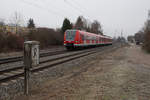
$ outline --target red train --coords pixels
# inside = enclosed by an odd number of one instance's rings
[[[90,47],[102,45],[108,45],[112,44],[112,38],[108,36],[100,35],[99,35],[92,33],[87,32],[78,30],[66,30],[65,34],[64,35],[64,46],[68,49],[72,49],[82,47]]]

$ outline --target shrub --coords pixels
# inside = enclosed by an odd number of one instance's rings
[[[5,38],[3,33],[1,31],[0,34],[0,52],[2,52],[5,46],[5,44],[6,38]]]
[[[10,34],[9,34],[7,38],[7,45],[9,49],[20,50],[24,49],[23,48],[23,42],[24,42],[23,38],[16,35]]]
[[[0,31],[0,52],[4,52],[13,51],[11,50],[15,51],[19,51],[23,50],[24,37],[25,38],[27,38],[29,40],[35,40],[40,42],[40,47],[42,48],[46,48],[50,46],[51,45],[62,45],[63,43],[63,35],[59,32],[61,31],[55,31],[54,29],[42,28],[38,28],[35,30],[29,30],[31,31],[27,34],[24,34],[21,36],[16,35],[11,33],[7,33]]]
[[[150,53],[150,30],[145,30],[145,37],[143,38],[145,38],[144,42],[143,47],[146,51]]]
[[[31,30],[28,35],[29,40],[35,40],[40,42],[40,47],[45,48],[51,45],[62,45],[63,41],[63,35],[58,31],[52,30],[54,29],[42,28],[37,28],[37,30]]]
[[[1,47],[0,52],[4,52],[13,51],[11,50],[15,51],[18,50],[16,51],[20,50],[19,51],[23,49],[23,42],[24,42],[23,38],[18,36],[14,34],[8,33],[8,34],[1,32],[0,33],[0,49]]]

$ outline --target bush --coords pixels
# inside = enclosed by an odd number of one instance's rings
[[[23,44],[24,42],[23,38],[12,34],[9,34],[7,38],[7,44],[5,45],[7,45],[9,49],[20,50],[24,49],[23,48]]]
[[[61,31],[55,31],[54,29],[42,28],[38,28],[35,30],[29,30],[31,31],[27,34],[23,34],[22,36],[18,36],[14,34],[10,33],[7,33],[0,31],[0,52],[4,52],[13,51],[11,50],[15,51],[19,51],[23,50],[24,37],[25,38],[27,38],[29,40],[35,40],[40,42],[40,47],[42,48],[46,48],[50,46],[51,45],[62,45],[63,43],[63,35],[59,32]]]
[[[150,30],[145,30],[145,37],[143,38],[145,38],[144,42],[143,47],[146,51],[150,53]]]
[[[19,51],[23,49],[23,45],[24,39],[23,38],[13,34],[9,33],[7,34],[3,32],[0,32],[0,49],[1,47],[0,52],[6,52],[14,50],[12,51],[18,51],[19,49]]]
[[[5,47],[5,43],[6,39],[3,34],[4,33],[0,32],[0,52],[2,52]]]
[[[31,30],[28,35],[29,40],[35,40],[40,42],[40,47],[45,48],[50,46],[51,45],[62,45],[63,43],[63,35],[58,31],[52,30],[54,29],[42,28],[37,28],[37,30]]]

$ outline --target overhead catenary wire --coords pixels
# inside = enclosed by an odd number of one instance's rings
[[[66,12],[70,14],[71,15],[75,14],[72,12],[68,12],[68,11],[61,8],[60,7],[61,12]],[[47,0],[40,0],[43,4],[47,6],[48,2],[45,1]],[[51,7],[55,8],[57,7],[54,7],[52,4]],[[64,7],[63,6],[63,8],[64,8]]]
[[[33,3],[30,1],[31,2],[23,0],[18,0],[20,1],[27,4],[31,6],[35,6],[34,7],[42,9],[50,13],[52,13],[58,16],[62,16],[63,18],[67,16],[65,15],[60,12],[59,13],[55,11],[54,11],[51,9],[46,8],[42,6],[35,3]],[[81,9],[76,6],[75,6],[71,3],[66,0],[64,0],[66,4],[67,4],[72,8],[73,8],[77,11],[79,11],[77,12],[83,15],[84,13],[85,12],[81,11]],[[43,2],[43,1],[42,0],[42,2]],[[45,1],[44,0],[44,2],[45,2]],[[71,13],[71,15],[72,15],[72,14]],[[88,17],[89,17],[89,16],[88,15]]]
[[[86,11],[88,10],[84,8],[86,7],[82,7],[84,6],[82,5],[76,1],[74,0],[71,1],[78,5],[80,6],[78,6],[80,10],[81,9],[83,12],[83,10]],[[82,8],[82,9],[80,8],[81,6]]]
[[[89,15],[85,14],[85,12],[86,10],[83,11],[82,9],[84,9],[79,6],[81,5],[77,6],[73,5],[76,4],[78,5],[80,3],[78,3],[74,1],[76,3],[72,4],[71,2],[73,2],[73,0],[70,2],[67,0],[63,0],[70,5],[72,7],[81,13],[82,13],[82,15],[91,19],[91,17]]]
[[[71,0],[73,1],[78,5],[80,6],[78,7],[82,7],[82,9],[86,12],[88,12],[88,9],[84,6],[79,3],[75,0]],[[89,14],[88,15],[90,18]]]
[[[58,12],[54,11],[54,9],[47,8],[46,6],[43,6],[48,4],[46,3],[49,3],[43,0],[38,0],[44,3],[43,4],[45,5],[39,5],[39,4],[31,2],[31,1],[22,0],[18,0],[28,5],[33,6],[39,9],[41,9],[48,12],[48,13],[56,15],[59,17],[65,18],[68,16],[60,11],[59,12],[57,11]],[[80,14],[73,14],[73,16],[78,15],[80,16],[81,15],[85,17],[88,17],[88,19],[91,19],[91,17],[85,14],[86,13],[81,10],[83,9],[79,7],[81,6],[77,6],[79,4],[76,3],[72,4],[74,3],[67,0],[64,0],[65,4],[66,4],[71,7],[72,10],[73,9],[79,13]],[[71,10],[69,9],[68,9],[69,12]],[[76,4],[77,4],[77,5],[73,5]]]
[[[78,8],[71,3],[66,0],[63,1],[72,8],[73,8],[80,13],[83,14],[83,12]]]
[[[46,8],[40,5],[27,1],[23,0],[18,0],[20,1],[31,6],[33,6],[39,9],[41,9],[47,11],[49,13],[56,15],[60,17],[60,16],[64,18],[66,16],[62,14],[54,11]]]
[[[65,17],[65,18],[69,18],[70,15],[70,19],[73,17],[75,17],[75,18],[80,15],[81,15],[78,11],[78,10],[73,11],[75,9],[73,8],[72,7],[72,5],[70,10],[70,8],[68,10],[67,7],[63,6],[65,7],[61,7],[58,9],[63,10],[60,12],[64,12],[66,16]],[[46,7],[49,2],[46,0],[42,1],[44,0],[40,0],[38,1],[42,2]],[[53,6],[55,5],[50,5],[54,7],[52,8],[56,8],[56,9],[58,8]],[[68,16],[67,16],[68,12],[71,14]],[[54,3],[55,2],[51,3],[54,4]],[[56,7],[58,5],[57,3]],[[67,5],[69,7],[70,7],[70,5],[69,6]],[[65,2],[64,4],[66,4]],[[72,11],[71,9],[72,9],[73,9]],[[35,0],[35,1],[36,1],[37,0]],[[46,3],[46,4],[45,5],[45,3]],[[64,9],[65,8],[67,9]]]

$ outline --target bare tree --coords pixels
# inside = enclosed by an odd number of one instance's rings
[[[103,35],[103,32],[102,27],[99,21],[95,20],[93,21],[95,22],[90,22],[90,20],[88,20],[82,16],[79,16],[77,19],[77,20],[73,28],[76,29],[80,30],[84,30],[88,32],[93,32],[91,33],[99,34]]]
[[[144,41],[144,34],[143,30],[141,30],[135,34],[134,37],[136,42],[143,43]]]
[[[77,19],[76,24],[75,22],[75,27],[74,28],[76,29],[83,30],[84,26],[83,28],[84,24],[83,19],[83,16],[79,16]]]
[[[23,26],[23,18],[21,14],[17,12],[15,12],[13,16],[12,16],[10,20],[10,24],[11,26],[15,26],[16,30],[16,34],[18,34],[19,36],[18,30],[19,32],[19,28],[22,24]]]
[[[5,24],[4,19],[0,18],[0,32],[4,32],[5,27],[4,26]]]
[[[102,26],[101,25],[99,21],[95,20],[94,21],[91,25],[91,32],[98,34],[103,34]]]
[[[5,24],[5,23],[4,19],[0,18],[0,26],[4,26]]]
[[[143,46],[146,51],[150,52],[150,10],[148,13],[148,18],[145,24],[144,29],[144,36],[145,34],[144,39],[144,46]]]

